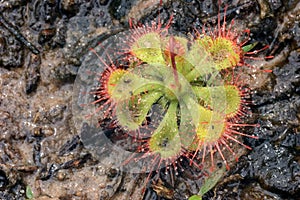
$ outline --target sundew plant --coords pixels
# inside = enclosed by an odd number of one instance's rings
[[[208,28],[204,26],[202,30],[197,30],[193,36],[185,37],[179,34],[170,34],[169,29],[172,19],[164,27],[160,21],[140,26],[132,25],[130,30],[113,36],[99,45],[99,50],[92,49],[92,53],[97,57],[97,63],[93,60],[86,61],[85,66],[79,73],[76,89],[77,93],[75,106],[78,115],[84,116],[83,125],[80,129],[82,133],[82,139],[87,148],[92,148],[100,156],[117,155],[111,165],[133,172],[148,172],[148,180],[153,172],[164,168],[166,172],[174,170],[176,174],[181,161],[185,160],[201,170],[205,162],[210,162],[210,171],[215,169],[215,157],[217,153],[228,170],[229,169],[228,158],[224,155],[224,151],[228,151],[233,158],[237,157],[232,146],[234,142],[248,149],[252,149],[241,141],[240,137],[258,138],[239,130],[245,126],[257,126],[257,124],[245,124],[243,119],[249,115],[250,91],[239,77],[238,73],[242,73],[240,66],[253,67],[245,62],[259,51],[250,51],[256,45],[248,44],[249,29],[239,33],[234,28],[234,20],[227,25],[225,15],[222,20],[219,13],[216,27]],[[96,127],[91,133],[87,133],[86,124]]]

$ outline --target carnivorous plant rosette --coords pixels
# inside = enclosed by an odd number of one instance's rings
[[[214,157],[217,152],[229,170],[228,158],[224,154],[224,150],[228,151],[236,157],[232,143],[237,143],[249,149],[252,149],[239,140],[240,136],[254,138],[258,137],[241,132],[238,128],[246,126],[256,126],[256,124],[244,124],[241,119],[248,115],[249,90],[235,75],[236,66],[247,65],[244,60],[254,53],[250,52],[254,45],[246,45],[248,39],[240,41],[241,34],[233,29],[233,22],[227,27],[225,15],[222,23],[219,14],[217,26],[213,29],[198,31],[194,39],[168,33],[169,23],[165,28],[159,23],[153,23],[149,25],[135,26],[129,31],[117,34],[101,43],[97,50],[93,50],[95,58],[85,60],[85,66],[79,73],[75,89],[75,121],[85,125],[77,127],[82,133],[82,140],[86,147],[92,149],[105,162],[109,156],[112,166],[135,172],[149,172],[148,180],[152,171],[157,171],[162,168],[171,171],[171,167],[176,171],[181,160],[185,159],[201,170],[206,160],[206,156],[210,156],[211,169],[214,169],[215,163]],[[98,64],[94,65],[97,58]],[[111,159],[112,155],[117,157]]]

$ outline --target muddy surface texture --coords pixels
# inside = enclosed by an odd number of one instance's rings
[[[126,173],[119,169],[103,166],[96,155],[83,145],[80,132],[75,128],[72,112],[73,83],[85,57],[89,53],[89,49],[96,46],[110,36],[120,31],[129,29],[128,20],[132,18],[139,23],[148,23],[160,16],[161,22],[165,25],[173,14],[170,31],[176,31],[186,35],[204,24],[213,26],[217,23],[218,9],[218,0],[184,0],[164,1],[160,7],[160,0],[44,0],[6,0],[0,2],[0,200],[22,200],[30,197],[30,189],[35,199],[43,200],[128,199],[186,199],[193,194],[197,193],[203,181],[203,177],[199,177],[200,171],[186,165],[184,172],[180,172],[177,176],[166,175],[163,170],[155,181],[149,181],[146,193],[141,195],[147,174],[134,174]],[[205,194],[204,199],[290,199],[299,199],[300,189],[300,23],[300,0],[231,0],[222,2],[222,8],[228,3],[227,20],[235,19],[235,28],[239,30],[250,29],[252,42],[258,41],[261,46],[270,45],[269,50],[264,51],[262,55],[274,55],[272,60],[253,60],[248,62],[262,69],[273,69],[272,74],[259,70],[248,79],[253,90],[252,99],[254,103],[251,107],[253,114],[248,123],[259,123],[260,127],[243,130],[258,135],[259,139],[244,139],[245,143],[253,148],[252,152],[241,149],[242,155],[238,162],[231,163],[231,168],[211,191]],[[225,154],[228,158],[233,155]],[[221,15],[225,14],[221,8]]]

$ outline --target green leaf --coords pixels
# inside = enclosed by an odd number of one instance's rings
[[[165,64],[165,61],[163,57],[161,46],[162,43],[160,34],[155,32],[149,32],[139,37],[133,45],[131,50],[132,52],[136,57],[149,64]]]
[[[144,94],[133,96],[129,99],[126,99],[122,101],[118,102],[116,109],[116,115],[119,123],[124,127],[125,127],[130,130],[137,130],[140,125],[146,120],[146,117],[153,104],[162,96],[162,93],[157,91],[151,91],[149,92]]]
[[[213,142],[217,140],[221,137],[224,132],[226,126],[224,120],[224,115],[222,115],[217,112],[215,112],[198,105],[198,112],[200,115],[196,129],[196,136],[198,137],[194,138],[194,140],[188,147],[188,149],[194,151],[199,148],[198,146],[199,142],[205,141],[205,142],[209,143]]]
[[[133,96],[147,91],[156,90],[163,87],[164,85],[162,81],[161,80],[163,76],[160,71],[159,69],[164,67],[162,66],[154,66],[145,64],[134,68],[122,76],[115,87],[112,93],[112,98],[116,101],[122,101],[126,99],[130,99]]]
[[[201,197],[215,186],[223,176],[226,170],[225,166],[223,166],[223,167],[215,171],[206,179],[204,183],[200,189],[199,193],[197,194]]]
[[[28,184],[26,187],[26,198],[29,199],[33,199],[34,197],[33,193],[30,186]]]
[[[223,167],[215,171],[207,178],[206,179],[200,189],[197,195],[190,196],[188,200],[202,200],[203,195],[212,189],[219,181],[223,176],[226,170],[225,166],[223,166]]]
[[[180,109],[180,123],[179,130],[180,130],[182,146],[188,150],[193,143],[196,135],[197,125],[198,125],[201,114],[197,108],[199,107],[197,100],[194,96],[193,92],[189,92],[191,93],[186,95],[179,101]]]
[[[157,153],[159,153],[162,159],[175,158],[180,155],[181,147],[181,142],[178,130],[177,123],[177,112],[178,102],[174,101],[172,101],[163,119],[158,127],[152,135],[150,140],[149,143],[149,147],[150,151]]]
[[[255,42],[255,43],[247,45],[242,47],[242,49],[244,53],[248,52],[254,48],[258,43],[259,42]]]
[[[232,85],[223,85],[225,86],[204,87],[193,86],[193,89],[197,97],[200,101],[203,101],[204,106],[208,106],[212,108],[215,111],[221,113],[225,113],[227,117],[231,117],[236,115],[239,110],[241,103],[242,99],[241,98],[239,89],[236,86]]]
[[[186,38],[182,37],[174,36],[170,36],[172,37],[166,37],[164,41],[163,47],[164,51],[163,52],[165,60],[167,65],[172,65],[172,54],[173,54],[176,67],[176,70],[180,73],[184,75],[185,75],[192,70],[193,66],[187,59],[188,45],[188,41]]]
[[[194,195],[188,198],[190,199],[187,200],[202,200],[202,197],[198,195]]]
[[[188,73],[185,76],[188,81],[193,81],[202,76],[218,71],[217,66],[213,61],[211,57],[208,52],[204,49],[204,47],[200,45],[196,40],[191,46],[189,51],[185,58],[194,68]]]

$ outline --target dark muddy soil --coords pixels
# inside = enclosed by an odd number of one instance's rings
[[[186,165],[185,172],[173,177],[162,172],[156,181],[150,182],[144,195],[141,193],[148,174],[131,174],[103,163],[90,148],[83,145],[81,137],[84,131],[90,131],[88,126],[81,130],[77,129],[73,119],[72,100],[75,79],[79,69],[92,48],[110,36],[129,28],[128,20],[133,18],[136,22],[148,23],[160,17],[162,23],[166,24],[173,14],[170,31],[186,34],[206,24],[214,26],[217,22],[218,10],[218,0],[189,0],[163,1],[162,7],[159,0],[88,0],[84,1],[58,0],[41,1],[37,0],[9,0],[0,2],[0,189],[0,199],[30,199],[30,189],[35,199],[43,200],[52,199],[62,200],[77,199],[185,199],[198,192],[204,177],[198,178],[199,170]],[[274,55],[272,60],[250,60],[250,64],[262,69],[272,69],[271,74],[258,69],[247,81],[253,91],[251,109],[253,114],[248,123],[259,123],[260,127],[243,130],[258,135],[259,139],[244,139],[245,143],[253,148],[252,152],[240,147],[240,161],[231,163],[231,168],[214,188],[206,194],[203,199],[299,199],[300,189],[300,23],[300,0],[229,0],[222,3],[222,7],[228,4],[226,16],[227,21],[234,19],[236,30],[251,29],[251,42],[259,42],[258,48],[268,44],[270,48],[261,55]],[[221,17],[225,13],[221,10]]]

